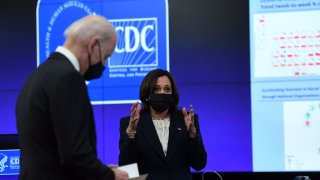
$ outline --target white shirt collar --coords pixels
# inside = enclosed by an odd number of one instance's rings
[[[80,72],[80,66],[78,61],[74,54],[69,50],[66,48],[62,46],[58,46],[56,50],[56,52],[58,52],[66,56],[67,58],[72,64],[77,71]]]

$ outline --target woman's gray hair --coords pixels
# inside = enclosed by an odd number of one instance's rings
[[[115,33],[115,30],[113,26],[105,17],[97,15],[90,15],[76,21],[69,26],[65,31],[64,34],[66,38],[71,37],[76,37],[82,41],[86,41],[92,37],[96,37],[100,42],[101,43],[105,43],[103,42],[107,41],[113,37]]]

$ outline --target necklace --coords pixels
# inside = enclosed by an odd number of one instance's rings
[[[152,120],[166,120],[170,118],[168,117],[170,116],[166,115],[163,117],[152,116]]]

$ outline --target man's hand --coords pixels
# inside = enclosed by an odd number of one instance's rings
[[[119,167],[115,166],[111,166],[113,165],[109,166],[114,173],[115,175],[115,180],[128,180],[129,178],[128,173],[117,168]]]

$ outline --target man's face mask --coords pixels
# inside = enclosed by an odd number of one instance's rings
[[[88,58],[89,58],[89,62],[90,64],[88,69],[84,75],[85,80],[90,80],[100,78],[102,76],[104,69],[105,71],[105,66],[103,66],[101,58],[101,50],[99,40],[98,42],[99,52],[99,56],[100,62],[94,65],[91,65],[91,59],[90,54]]]
[[[150,93],[149,101],[151,106],[155,111],[159,112],[163,112],[169,108],[173,103],[173,99],[172,94],[162,94],[152,93],[151,95]]]

